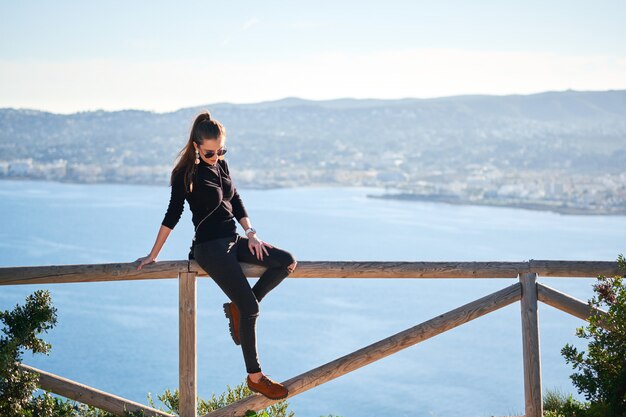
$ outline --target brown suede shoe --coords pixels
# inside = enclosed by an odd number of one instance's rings
[[[239,329],[240,325],[240,316],[239,311],[235,304],[231,302],[226,302],[228,303],[223,304],[225,315],[229,320],[229,328],[231,336],[233,340],[236,345],[240,345]]]
[[[279,383],[272,380],[265,375],[262,376],[258,383],[253,382],[248,374],[247,378],[247,384],[250,390],[254,392],[260,393],[268,398],[276,400],[286,398],[289,393],[287,388],[283,385]]]

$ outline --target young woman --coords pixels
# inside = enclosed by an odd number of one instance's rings
[[[288,396],[287,388],[263,374],[258,358],[256,342],[256,320],[259,315],[259,302],[264,297],[295,269],[297,263],[292,254],[259,239],[230,175],[228,164],[224,158],[226,131],[220,122],[211,118],[209,111],[198,115],[193,123],[188,141],[179,154],[178,161],[171,174],[171,198],[154,245],[149,255],[139,259],[138,270],[155,261],[167,238],[181,217],[185,199],[188,203],[196,231],[192,254],[197,263],[206,271],[231,301],[223,305],[225,314],[229,321],[229,329],[235,344],[241,346],[248,375],[246,379],[249,388],[272,399],[282,399]],[[267,268],[252,289],[238,262],[257,264]],[[238,234],[235,218],[245,230],[245,237]]]

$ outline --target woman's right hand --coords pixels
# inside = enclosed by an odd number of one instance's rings
[[[156,262],[156,257],[153,257],[149,255],[146,256],[141,258],[139,258],[134,262],[138,262],[139,261],[140,263],[137,268],[137,270],[141,270],[143,267],[144,266]]]

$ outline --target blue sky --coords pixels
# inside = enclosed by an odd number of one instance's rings
[[[528,94],[541,91],[626,89],[626,1],[375,1],[261,1],[218,2],[214,1],[16,1],[0,0],[0,107],[32,108],[62,113],[99,109],[113,110],[133,108],[168,112],[182,107],[219,102],[243,103],[279,99],[288,96],[316,99],[345,97],[368,98],[434,97],[464,94]]]

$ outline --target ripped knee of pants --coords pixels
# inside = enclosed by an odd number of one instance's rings
[[[288,266],[287,267],[288,272],[291,273],[294,271],[297,265],[297,261],[295,259],[294,262]]]

